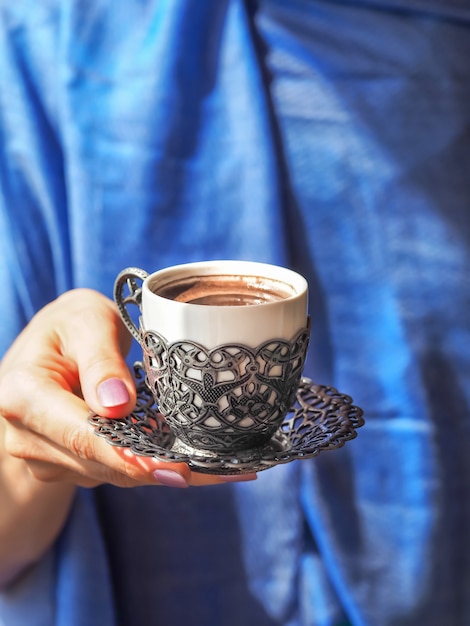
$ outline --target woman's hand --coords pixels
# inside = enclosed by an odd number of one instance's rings
[[[88,420],[90,409],[108,418],[124,417],[133,409],[136,399],[134,383],[123,357],[128,349],[131,339],[111,301],[93,290],[78,289],[67,293],[41,310],[18,337],[0,364],[0,586],[7,584],[44,553],[58,535],[68,514],[77,485],[91,487],[104,483],[125,487],[163,484],[175,487],[221,483],[232,479],[192,473],[186,464],[161,462],[152,458],[135,456],[129,450],[114,448],[96,435]],[[239,480],[253,479],[253,474]]]
[[[124,417],[133,409],[136,399],[134,382],[122,356],[128,351],[131,338],[111,301],[95,291],[78,289],[64,294],[37,314],[8,351],[0,365],[0,414],[6,421],[4,444],[6,453],[23,461],[36,479],[43,482],[66,482],[84,486],[95,486],[103,482],[125,487],[147,484],[164,484],[179,486],[221,483],[226,479],[191,473],[186,464],[165,462],[146,457],[137,457],[127,450],[116,449],[97,436],[88,422],[89,409],[108,418]]]

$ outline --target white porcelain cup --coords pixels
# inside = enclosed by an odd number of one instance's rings
[[[275,433],[293,403],[305,360],[309,334],[307,305],[308,287],[306,280],[299,274],[283,267],[253,262],[223,260],[193,263],[166,268],[151,274],[136,268],[129,268],[120,273],[115,282],[115,300],[124,322],[142,347],[147,380],[160,410],[179,443],[194,450],[225,454],[262,445]],[[138,327],[130,315],[129,304],[137,304],[141,314]]]

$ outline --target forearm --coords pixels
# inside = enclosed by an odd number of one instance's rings
[[[4,421],[0,416],[0,587],[4,586],[15,579],[20,573],[39,559],[53,542],[61,530],[69,511],[75,490],[75,486],[68,483],[43,483],[34,478],[23,460],[7,455],[4,448]]]

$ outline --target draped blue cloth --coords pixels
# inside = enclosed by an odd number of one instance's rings
[[[184,490],[156,488],[80,490],[64,530],[45,558],[0,595],[0,625],[103,626],[161,624],[167,626],[339,626],[467,626],[470,622],[470,246],[470,9],[464,0],[128,0],[119,3],[108,0],[5,0],[0,5],[0,279],[2,293],[0,341],[2,352],[39,308],[70,287],[87,286],[111,295],[115,274],[128,265],[154,270],[171,264],[213,258],[242,258],[282,264],[301,271],[309,281],[312,340],[305,374],[352,395],[365,412],[366,422],[357,439],[339,450],[263,472],[254,483]]]

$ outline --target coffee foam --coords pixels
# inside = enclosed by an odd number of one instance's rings
[[[204,275],[186,277],[169,282],[155,289],[155,293],[165,298],[180,302],[204,305],[221,306],[243,306],[260,304],[278,301],[295,295],[294,289],[284,282],[265,277],[234,275]]]

